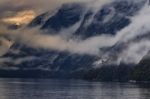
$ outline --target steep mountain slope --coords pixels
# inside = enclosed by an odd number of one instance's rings
[[[1,75],[6,77],[12,75],[22,77],[48,77],[71,78],[87,78],[90,74],[92,79],[100,79],[105,80],[99,75],[103,74],[110,75],[106,73],[109,72],[111,75],[110,71],[112,70],[116,71],[115,75],[120,74],[121,75],[119,67],[114,68],[110,68],[108,71],[104,68],[101,69],[101,66],[114,66],[114,64],[117,61],[121,52],[125,49],[127,44],[130,42],[137,41],[135,38],[130,41],[123,43],[117,42],[114,46],[101,48],[102,54],[96,55],[73,53],[66,51],[47,50],[40,48],[36,49],[16,42],[14,44],[9,50],[1,59],[4,60],[0,64],[1,64],[0,68],[2,69]],[[26,28],[39,28],[44,34],[53,35],[61,35],[65,36],[68,40],[71,39],[79,38],[82,40],[86,40],[90,38],[95,36],[108,35],[115,36],[121,30],[131,24],[131,17],[137,14],[137,12],[141,9],[145,2],[130,2],[125,0],[121,1],[115,1],[97,8],[90,8],[87,4],[81,3],[77,3],[65,4],[53,13],[54,14],[47,12],[42,14],[36,17]],[[132,67],[129,67],[124,74],[127,75],[132,71]],[[116,77],[109,80],[117,79],[117,80],[122,77]],[[125,76],[125,80],[130,78]],[[92,76],[92,74],[96,75],[96,77]],[[121,64],[115,64],[116,66]],[[93,74],[93,70],[95,73]],[[125,64],[127,63],[122,63]]]
[[[133,72],[133,74],[132,78],[137,81],[150,81],[150,75],[149,77],[150,73],[150,58],[148,57],[146,58],[145,58],[142,60],[141,61],[135,68]]]
[[[130,24],[130,17],[136,14],[144,4],[143,2],[137,3],[127,1],[123,0],[124,1],[119,1],[110,3],[105,5],[101,8],[101,6],[98,11],[93,11],[93,9],[86,6],[86,4],[79,3],[65,4],[57,11],[56,11],[55,15],[54,15],[46,19],[44,18],[48,16],[48,13],[45,13],[39,16],[35,19],[33,20],[29,26],[36,26],[40,25],[41,27],[41,29],[45,29],[50,31],[49,33],[53,33],[51,31],[55,31],[55,33],[60,33],[58,32],[62,30],[60,29],[68,28],[76,24],[77,22],[79,25],[79,26],[73,34],[77,36],[82,36],[86,38],[102,34],[102,33],[106,34],[107,33],[116,34],[117,32]]]

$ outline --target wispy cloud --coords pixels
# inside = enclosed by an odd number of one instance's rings
[[[73,38],[75,39],[70,38],[66,35],[62,35],[62,33],[67,34],[71,33],[68,29],[68,32],[66,29],[62,29],[60,35],[51,35],[45,34],[40,30],[36,28],[32,29],[27,28],[23,28],[16,31],[12,31],[6,30],[4,28],[5,34],[1,32],[1,35],[6,35],[16,42],[19,42],[28,46],[35,48],[41,48],[45,49],[63,51],[67,51],[71,53],[84,54],[103,56],[104,53],[99,50],[102,48],[111,47],[118,43],[121,44],[127,44],[127,45],[122,51],[117,53],[118,58],[116,61],[118,62],[137,63],[147,54],[150,48],[150,40],[145,40],[145,38],[140,38],[140,41],[137,43],[131,41],[138,36],[146,35],[145,34],[150,32],[150,27],[149,29],[150,23],[150,19],[149,21],[150,13],[150,8],[147,3],[138,14],[137,12],[137,14],[133,17],[129,19],[131,19],[131,24],[120,31],[118,31],[116,35],[112,36],[113,35],[106,35],[106,34],[88,38],[88,39],[83,40],[78,38]],[[109,0],[107,1],[103,0],[99,0],[98,3],[97,3],[93,4],[94,11],[96,11],[102,5],[106,4],[111,1]],[[56,5],[58,5],[62,3],[55,1]],[[36,2],[35,1],[30,1],[34,3],[38,9]],[[23,2],[23,4],[28,2],[28,0]],[[68,0],[66,1],[65,0],[62,2],[69,2]],[[51,2],[55,2],[52,0],[48,1]],[[44,3],[44,1],[40,1],[37,3],[41,2]],[[48,5],[46,7],[49,7],[51,3]],[[92,3],[91,6],[88,7],[92,7]],[[98,4],[99,4],[99,7],[98,8]],[[48,9],[46,8],[43,10]],[[77,24],[80,25],[80,24],[81,23]]]

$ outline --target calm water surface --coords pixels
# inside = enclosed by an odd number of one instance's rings
[[[108,83],[96,82],[92,82],[77,80],[60,80],[40,79],[36,80],[30,79],[0,79],[0,99],[150,99],[150,87],[147,85],[139,85],[128,83]]]

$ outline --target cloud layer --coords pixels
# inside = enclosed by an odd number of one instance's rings
[[[123,29],[117,32],[117,34],[112,36],[113,35],[102,35],[94,37],[90,37],[90,38],[84,40],[77,38],[71,39],[66,35],[61,36],[65,31],[65,34],[69,34],[71,30],[62,30],[60,34],[61,35],[50,35],[42,33],[39,29],[35,28],[34,29],[22,28],[17,31],[12,31],[6,30],[3,26],[3,31],[5,31],[4,35],[4,32],[0,33],[2,36],[6,35],[14,41],[19,42],[28,46],[35,48],[41,48],[45,49],[63,51],[67,51],[71,53],[84,54],[94,55],[99,56],[105,56],[101,50],[101,48],[106,48],[114,46],[118,44],[126,46],[122,51],[117,53],[117,59],[114,61],[117,63],[125,62],[126,63],[133,63],[137,64],[149,51],[150,47],[150,42],[149,38],[148,38],[143,35],[148,35],[150,32],[150,27],[149,29],[150,23],[150,19],[149,21],[150,15],[150,7],[147,2],[144,7],[133,17],[129,18],[131,19],[131,24]],[[68,0],[65,0],[60,2],[59,0],[53,1],[54,0],[45,1],[39,0],[38,4],[48,5],[44,8],[40,9],[39,5],[34,1],[30,1],[30,2],[35,8],[38,14],[42,9],[46,10],[51,8],[49,8],[50,6],[53,10],[57,4],[57,7],[63,3],[65,2],[71,2]],[[93,7],[93,11],[95,11],[103,5],[108,3],[112,1],[108,0],[99,0],[94,2],[92,6],[91,4],[88,5],[90,8]],[[21,1],[15,0],[18,1],[20,5],[24,5],[24,6],[28,5],[29,1],[28,0],[22,1]],[[134,42],[134,40],[138,38],[136,37],[142,37],[137,41],[139,42]],[[6,0],[1,3],[0,1],[0,4],[7,1],[7,2],[11,2],[11,0]],[[77,25],[79,26],[81,24],[80,21]],[[78,0],[73,0],[72,2]],[[19,5],[14,5],[14,7]],[[49,2],[49,4],[47,3],[45,2]],[[75,27],[72,28],[75,29]],[[92,1],[87,1],[90,2]]]

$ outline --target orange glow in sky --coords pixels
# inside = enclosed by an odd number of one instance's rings
[[[27,10],[19,12],[14,16],[2,19],[2,21],[8,24],[22,25],[30,23],[30,22],[35,18],[36,14],[34,11],[30,10]]]

